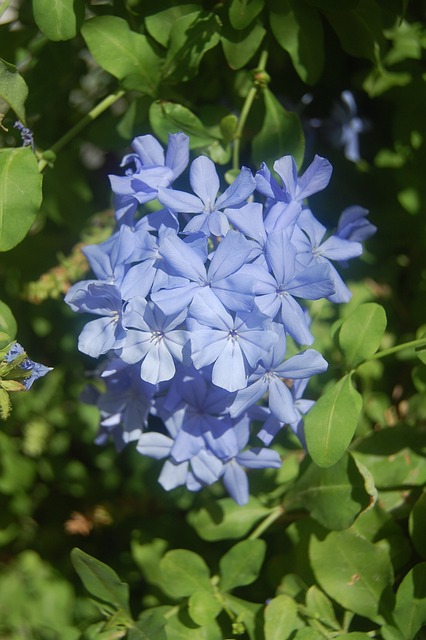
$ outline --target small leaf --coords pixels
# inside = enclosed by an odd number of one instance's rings
[[[75,37],[84,19],[85,5],[84,0],[32,0],[34,18],[37,25],[40,30],[49,40],[56,41],[63,41],[71,39]]]
[[[238,31],[230,29],[224,29],[221,38],[222,45],[225,56],[230,68],[236,70],[240,69],[246,65],[256,53],[267,31],[258,23],[255,23],[246,29]]]
[[[318,582],[324,591],[339,604],[353,612],[377,622],[383,621],[381,615],[384,611],[385,603],[383,597],[393,582],[393,570],[388,554],[383,548],[370,542],[349,529],[348,530],[329,533],[322,541],[313,536],[310,543],[310,553],[312,568]]]
[[[333,629],[337,630],[341,629],[338,621],[337,621],[332,603],[328,597],[316,586],[312,585],[306,592],[306,606],[309,611],[309,614],[322,623]]]
[[[231,0],[229,7],[229,19],[233,29],[242,30],[248,27],[262,10],[264,5],[264,0]]]
[[[179,614],[168,617],[165,629],[168,640],[223,640],[224,637],[218,623],[214,620],[207,624],[202,626],[195,625],[193,621],[188,614],[187,609],[180,609]]]
[[[336,464],[326,468],[321,468],[312,463],[308,464],[301,476],[294,484],[286,495],[284,505],[286,509],[305,508],[310,512],[311,516],[326,528],[334,530],[344,529],[350,526],[358,515],[371,504],[372,497],[367,491],[365,485],[366,481],[352,457],[348,453],[344,455]]]
[[[324,64],[324,43],[322,22],[317,10],[300,0],[273,0],[270,4],[270,23],[272,31],[279,44],[290,56],[295,69],[302,81],[312,85],[320,79]]]
[[[25,124],[26,119],[25,108],[25,104],[28,94],[28,88],[26,83],[22,76],[18,72],[16,67],[2,59],[0,59],[0,96],[13,110],[20,121]]]
[[[375,303],[363,303],[344,320],[338,333],[338,339],[340,347],[343,352],[347,366],[350,370],[355,367],[375,353],[379,347],[386,328],[386,315],[383,307]]]
[[[149,609],[142,612],[133,628],[129,629],[127,637],[126,635],[127,640],[168,640],[165,631],[166,620],[161,610],[156,610]]]
[[[191,551],[183,549],[176,549],[166,553],[160,561],[160,568],[162,576],[162,581],[161,588],[166,592],[174,597],[178,598],[190,595],[196,591],[211,591],[212,587],[210,581],[210,572],[202,557]]]
[[[300,167],[303,161],[305,144],[303,130],[298,116],[294,113],[286,111],[274,95],[269,89],[264,89],[263,93],[265,108],[265,117],[261,129],[253,139],[253,157],[256,164],[259,165],[264,162],[272,167],[273,162],[285,155],[289,154],[294,156],[297,166]]]
[[[240,542],[233,546],[221,559],[219,564],[221,577],[220,582],[220,589],[224,591],[229,591],[238,586],[242,586],[250,584],[256,580],[258,576],[263,562],[266,549],[265,541],[259,539],[248,539]]]
[[[330,388],[326,392],[318,401],[307,414],[305,418],[305,434],[308,451],[315,463],[321,467],[331,466],[340,460],[351,441],[356,428],[362,405],[362,398],[352,385],[351,377],[348,373]]]
[[[15,319],[10,309],[5,303],[0,300],[0,331],[3,337],[0,340],[0,348],[6,347],[15,338],[17,330],[17,324]]]
[[[149,120],[154,133],[159,139],[165,143],[167,142],[169,133],[176,133],[181,131],[187,134],[190,138],[190,148],[194,149],[207,146],[213,143],[216,139],[208,133],[201,121],[197,116],[186,107],[180,104],[164,101],[157,101],[152,103],[149,113]]]
[[[9,392],[16,392],[25,390],[25,386],[21,383],[17,381],[13,380],[0,380],[0,387],[6,391]]]
[[[301,625],[298,622],[298,607],[294,599],[286,595],[279,595],[268,602],[265,610],[264,617],[265,621],[264,626],[265,640],[286,640],[294,635],[294,631]]]
[[[4,390],[0,388],[0,417],[4,420],[8,418],[10,414],[11,410],[11,402],[8,393]]]
[[[199,9],[199,5],[190,3],[186,4],[175,4],[161,11],[157,11],[157,12],[145,17],[145,25],[150,35],[160,44],[165,47],[167,47],[168,42],[172,28],[176,21],[180,18],[196,11]]]
[[[242,506],[237,505],[231,498],[225,498],[210,503],[206,506],[197,511],[190,512],[188,516],[188,523],[193,526],[199,536],[205,540],[212,541],[227,539],[234,539],[244,537],[257,522],[269,514],[270,510],[264,507],[254,497],[250,497],[249,501],[246,505]]]
[[[222,605],[215,597],[213,593],[205,591],[196,591],[189,597],[188,606],[189,615],[195,623],[201,626],[207,625],[211,622],[218,616],[222,609]]]
[[[409,571],[402,581],[398,589],[396,597],[396,606],[394,612],[394,619],[402,633],[405,640],[414,640],[418,631],[426,626],[426,563],[424,562],[416,565]]]
[[[0,149],[0,251],[6,251],[17,245],[25,236],[33,223],[38,212],[42,201],[42,177],[39,172],[36,157],[29,148],[17,148],[13,149]]]
[[[119,609],[129,612],[128,604],[129,594],[128,584],[122,582],[116,572],[107,565],[87,554],[78,548],[74,548],[71,552],[71,558],[74,567],[85,587],[92,595],[101,600],[110,604]]]
[[[258,640],[259,636],[256,622],[260,612],[263,608],[264,604],[256,604],[236,597],[227,593],[223,593],[223,599],[224,603],[228,609],[230,609],[237,617],[237,621],[242,624],[246,630],[250,640]],[[237,632],[241,635],[241,631]]]
[[[146,36],[132,31],[124,19],[113,16],[98,16],[85,22],[82,28],[82,33],[90,52],[101,67],[120,80],[126,79],[133,89],[155,96],[160,77],[161,58],[155,53]]]

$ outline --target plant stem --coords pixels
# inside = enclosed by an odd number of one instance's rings
[[[233,161],[232,166],[234,170],[239,170],[239,158],[241,138],[247,118],[253,103],[261,86],[260,82],[256,81],[256,75],[265,71],[269,51],[263,50],[260,55],[259,64],[254,73],[255,75],[253,85],[248,92],[243,105],[234,138],[233,157]]]
[[[284,509],[280,506],[276,506],[269,514],[260,524],[248,537],[248,539],[255,539],[259,537],[265,531],[277,520],[284,514]]]
[[[397,345],[393,347],[379,351],[374,354],[364,361],[357,366],[359,366],[364,363],[373,360],[379,359],[398,352],[407,349],[425,346],[426,348],[426,338],[421,338]]]
[[[69,143],[75,136],[98,117],[125,94],[125,91],[120,89],[104,98],[101,102],[92,109],[73,127],[48,150],[47,152],[56,153]],[[44,158],[40,158],[38,165],[39,171],[42,172],[50,161]]]

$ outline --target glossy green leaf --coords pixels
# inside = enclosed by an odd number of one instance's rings
[[[264,89],[263,93],[265,108],[265,116],[260,130],[253,139],[252,146],[253,157],[256,165],[260,166],[261,162],[266,162],[271,168],[274,161],[285,155],[289,154],[294,156],[297,166],[300,167],[303,162],[305,143],[303,131],[299,117],[294,113],[285,110],[279,101],[269,89]]]
[[[176,549],[166,553],[160,561],[160,569],[162,576],[162,583],[161,588],[174,597],[178,598],[191,595],[196,591],[212,591],[210,580],[210,572],[202,557],[191,551],[183,549]]]
[[[224,29],[221,36],[222,45],[226,60],[231,68],[235,70],[240,69],[246,65],[256,53],[260,46],[266,34],[266,30],[258,23],[255,23],[243,30],[238,31],[230,29]]]
[[[298,607],[296,602],[290,597],[286,595],[279,595],[269,601],[265,609],[264,616],[265,621],[264,628],[265,640],[286,640],[293,636],[294,631],[301,625],[298,622]]]
[[[286,509],[305,508],[310,512],[311,516],[326,528],[336,530],[344,529],[350,526],[359,514],[371,504],[372,497],[365,488],[365,479],[351,456],[346,453],[337,463],[326,468],[322,468],[310,463],[286,495],[284,505]]]
[[[218,616],[222,609],[222,605],[212,592],[204,591],[195,591],[190,597],[188,601],[188,611],[190,616],[195,623],[201,626],[208,624],[214,620]]]
[[[414,505],[409,517],[409,528],[411,540],[416,550],[422,558],[426,558],[426,493],[422,493],[422,494]]]
[[[14,149],[0,149],[0,251],[6,251],[17,245],[26,235],[34,221],[39,210],[42,200],[42,178],[39,172],[36,157],[29,148],[16,148]]]
[[[222,557],[219,564],[221,577],[220,582],[220,589],[224,591],[229,591],[238,586],[242,586],[250,584],[256,580],[259,574],[264,558],[266,547],[264,540],[258,539],[248,539],[237,543]]]
[[[34,18],[37,25],[40,30],[49,40],[56,41],[61,41],[68,40],[76,36],[84,19],[85,5],[84,0],[32,0]]]
[[[233,28],[238,30],[242,30],[248,27],[262,10],[264,5],[264,0],[231,0],[228,12],[230,22]]]
[[[176,21],[180,18],[196,11],[199,9],[199,5],[193,3],[181,4],[182,3],[170,2],[171,6],[145,17],[145,25],[150,35],[159,43],[166,48],[172,28]]]
[[[86,21],[82,28],[82,33],[90,52],[100,66],[115,77],[130,84],[132,88],[154,96],[160,79],[161,58],[155,53],[146,36],[135,32],[130,29],[127,22],[121,18],[113,16],[99,16]]]
[[[92,595],[99,599],[112,605],[117,608],[128,611],[129,588],[127,584],[122,582],[116,572],[107,565],[79,549],[75,547],[71,552],[71,559],[74,567],[85,587]]]
[[[197,73],[202,57],[219,43],[220,35],[220,23],[218,18],[215,14],[204,11],[196,11],[182,17],[175,22],[171,30],[167,54],[161,76],[169,81],[181,82],[188,80]]]
[[[25,108],[25,104],[28,94],[28,88],[26,82],[20,74],[15,66],[0,58],[0,96],[13,110],[20,121],[25,124],[26,119]]]
[[[151,126],[155,135],[166,144],[169,133],[183,132],[190,136],[190,148],[194,149],[208,146],[217,140],[211,135],[210,135],[198,117],[186,107],[176,103],[164,101],[159,101],[152,103],[149,113],[149,118]]]
[[[384,595],[393,581],[393,569],[388,555],[385,550],[348,529],[344,531],[331,532],[322,540],[312,536],[310,544],[310,556],[313,571],[320,586],[328,595],[341,605],[351,611],[374,621],[381,621],[381,614],[385,606]]]
[[[382,306],[375,303],[363,303],[343,321],[338,334],[338,341],[341,348],[348,368],[350,369],[355,367],[375,353],[379,347],[385,331],[387,322],[385,312]]]
[[[424,562],[416,565],[409,571],[402,581],[398,589],[396,597],[396,606],[394,612],[394,619],[402,633],[405,640],[414,640],[418,631],[425,628],[426,622],[426,563]]]
[[[17,324],[15,319],[11,310],[5,303],[0,300],[0,349],[4,348],[7,345],[15,338],[17,330]]]
[[[290,55],[294,68],[304,83],[315,84],[320,79],[324,64],[324,41],[322,21],[317,10],[307,4],[302,0],[273,0],[269,3],[270,9],[270,26],[275,37],[280,45]]]
[[[326,391],[305,417],[305,434],[308,451],[315,463],[321,467],[331,466],[340,460],[351,441],[356,428],[362,405],[362,397],[353,386],[350,375],[346,375]]]
[[[243,506],[239,506],[230,498],[226,498],[214,501],[197,511],[191,511],[188,515],[188,521],[194,528],[199,536],[205,540],[211,541],[227,539],[236,539],[245,536],[259,520],[267,516],[270,512],[270,510],[261,505],[259,501],[254,497],[250,497],[248,503]]]

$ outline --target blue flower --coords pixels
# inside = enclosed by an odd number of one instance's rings
[[[19,365],[19,368],[24,372],[24,377],[18,379],[27,391],[30,389],[35,381],[48,373],[52,368],[39,363],[34,362],[30,358],[26,357]],[[19,355],[25,354],[25,350],[18,342],[14,342],[5,356],[4,361],[11,364]]]

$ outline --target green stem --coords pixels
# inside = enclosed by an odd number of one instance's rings
[[[364,363],[373,360],[379,359],[407,349],[425,346],[426,348],[426,338],[421,338],[397,345],[393,347],[379,351],[374,354],[364,361],[357,366],[359,366]]]
[[[277,506],[268,515],[253,532],[249,535],[248,539],[255,539],[259,537],[277,520],[284,514],[284,510],[281,506]]]
[[[240,147],[242,135],[250,110],[260,88],[260,83],[255,80],[247,95],[241,111],[234,138],[233,157],[233,161],[232,165],[234,170],[239,170],[239,161]],[[265,72],[268,55],[268,51],[264,50],[260,54],[259,64],[255,71],[255,74]]]
[[[104,98],[101,102],[92,109],[73,127],[49,149],[46,153],[51,153],[55,154],[65,146],[79,133],[125,94],[125,91],[120,89]],[[38,166],[40,172],[42,172],[50,161],[42,157],[39,161]]]

